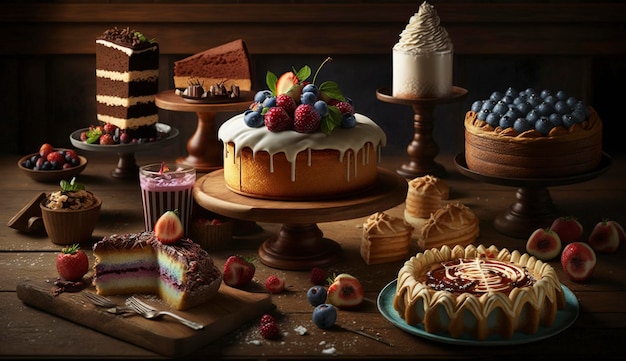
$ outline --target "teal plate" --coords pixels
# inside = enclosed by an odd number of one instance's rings
[[[557,311],[556,319],[551,327],[539,327],[538,333],[532,334],[528,334],[521,332],[515,332],[511,338],[505,339],[498,335],[493,335],[484,340],[479,340],[473,339],[466,335],[459,338],[451,337],[447,332],[435,334],[426,332],[422,323],[415,326],[407,324],[398,314],[393,306],[393,302],[397,284],[396,279],[385,286],[378,295],[377,302],[378,308],[381,314],[393,324],[397,327],[411,334],[428,339],[444,343],[460,345],[481,346],[499,346],[523,344],[537,341],[551,337],[563,331],[572,325],[578,317],[579,309],[579,304],[575,296],[571,290],[563,285],[562,286],[565,296],[566,305],[564,309]]]

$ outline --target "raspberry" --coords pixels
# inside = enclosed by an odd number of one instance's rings
[[[276,132],[292,129],[293,125],[293,120],[283,108],[279,107],[273,107],[268,109],[264,116],[264,121],[266,126],[269,131]]]
[[[319,285],[324,285],[326,282],[326,275],[324,270],[318,267],[314,267],[311,271],[310,276],[310,280],[312,284]]]
[[[319,114],[312,105],[306,104],[300,104],[296,109],[294,115],[294,130],[300,133],[311,133],[317,130],[320,126],[321,118]]]
[[[350,103],[346,102],[336,102],[338,103],[334,104],[340,111],[342,115],[347,113],[352,114],[354,114],[354,108]]]
[[[113,137],[109,134],[102,134],[99,139],[99,143],[102,145],[110,145],[114,144],[114,142]]]
[[[290,96],[286,94],[281,94],[276,97],[276,106],[281,107],[292,117],[296,109],[297,105],[294,99]]]
[[[261,317],[260,324],[261,325],[268,323],[275,323],[275,320],[273,316],[269,314],[265,314]]]
[[[267,323],[261,324],[260,328],[260,332],[262,336],[266,339],[275,339],[279,337],[280,335],[280,331],[277,324],[274,322],[271,322]]]

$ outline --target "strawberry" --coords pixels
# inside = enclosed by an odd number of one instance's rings
[[[297,105],[294,99],[290,96],[286,94],[281,94],[276,97],[276,106],[281,107],[292,117],[296,109]]]
[[[349,274],[344,273],[335,277],[332,283],[328,288],[327,293],[328,302],[333,305],[343,309],[347,309],[354,308],[360,305],[364,298],[364,292],[360,281],[355,277]]]
[[[154,233],[156,238],[164,244],[172,244],[184,237],[184,229],[181,221],[176,211],[167,211],[159,217],[154,226]]]
[[[110,134],[114,134],[117,127],[116,125],[109,123],[105,123],[103,127],[104,132]]]
[[[320,126],[321,118],[319,114],[312,105],[308,104],[300,104],[296,109],[294,115],[294,130],[300,133],[311,133],[317,130]]]
[[[81,280],[84,275],[88,272],[89,264],[88,256],[80,248],[78,244],[73,244],[75,245],[67,246],[61,249],[61,253],[58,253],[56,259],[56,268],[60,277],[68,281],[76,281]]]
[[[63,165],[65,163],[65,159],[62,153],[58,151],[53,151],[49,153],[48,153],[45,159],[54,165],[55,169],[60,169]]]
[[[40,147],[39,154],[40,156],[44,158],[46,158],[48,154],[54,151],[54,147],[51,144],[45,143]]]
[[[223,268],[223,277],[224,283],[232,287],[242,287],[251,282],[256,270],[251,258],[247,258],[237,255],[231,255],[226,261]]]
[[[297,78],[296,74],[290,71],[285,73],[280,76],[276,82],[276,95],[284,94],[294,85],[299,83],[298,76]]]
[[[261,324],[260,328],[260,332],[262,336],[266,339],[277,339],[280,335],[280,331],[277,324],[274,322],[271,322],[267,323]]]
[[[99,139],[99,144],[104,145],[111,145],[115,144],[115,143],[111,134],[102,134]]]
[[[283,108],[279,107],[273,107],[268,109],[264,116],[264,121],[266,126],[268,130],[274,132],[278,132],[291,129],[293,128],[293,119],[289,115]]]
[[[265,285],[266,290],[273,294],[275,294],[283,292],[285,287],[285,279],[281,277],[279,277],[275,275],[272,275],[267,278]]]
[[[315,285],[324,285],[326,280],[326,275],[324,270],[318,267],[314,267],[311,271],[309,278],[311,283]]]

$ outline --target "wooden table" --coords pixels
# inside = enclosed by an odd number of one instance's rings
[[[339,261],[325,268],[328,274],[347,272],[360,278],[366,293],[366,301],[358,310],[339,312],[338,324],[378,335],[392,342],[392,347],[346,331],[320,330],[311,321],[311,306],[307,303],[305,294],[310,285],[307,271],[289,271],[270,268],[257,261],[255,284],[248,290],[260,292],[262,283],[270,274],[278,274],[287,278],[287,289],[284,293],[270,296],[277,309],[273,312],[284,335],[279,341],[268,341],[259,336],[258,319],[245,323],[236,330],[196,351],[184,359],[336,359],[508,359],[531,355],[531,358],[618,359],[625,355],[623,342],[626,338],[626,246],[614,254],[600,254],[593,279],[582,285],[569,281],[557,261],[551,261],[564,285],[573,291],[580,304],[580,315],[571,327],[548,339],[527,344],[497,347],[451,345],[428,340],[404,332],[385,319],[377,310],[376,299],[382,288],[395,278],[402,262],[367,266],[359,255],[361,225],[366,217],[318,224],[323,233],[341,244],[342,255]],[[26,234],[5,226],[0,232],[0,358],[40,358],[161,359],[161,355],[24,304],[16,295],[16,285],[24,281],[56,277],[54,258],[60,247],[51,243],[45,235]],[[599,177],[582,183],[551,188],[552,198],[562,214],[578,216],[588,233],[596,222],[608,217],[626,226],[626,186],[626,155],[614,156],[610,169]],[[103,199],[102,213],[92,241],[113,233],[137,232],[143,230],[143,221],[140,190],[136,181],[112,180],[109,175],[110,159],[89,153],[89,165],[78,179]],[[446,167],[452,200],[463,202],[481,218],[479,242],[524,251],[525,240],[503,236],[494,229],[492,222],[515,199],[515,188],[481,183],[459,174],[452,163],[453,155],[441,154],[438,160]],[[2,155],[0,164],[7,173],[0,182],[0,195],[3,199],[0,214],[7,221],[40,192],[57,190],[57,184],[37,183],[18,171],[15,163],[19,157]],[[255,256],[262,242],[277,232],[281,224],[259,223],[264,230],[256,235],[235,239],[228,250],[210,253],[220,267],[231,253]],[[384,167],[395,170],[403,158],[385,158]],[[387,212],[401,217],[405,205],[400,204]],[[139,164],[162,160],[139,157]],[[301,336],[294,329],[303,325],[308,332]],[[324,354],[324,349],[334,347],[334,356]],[[93,262],[89,244],[84,246]]]

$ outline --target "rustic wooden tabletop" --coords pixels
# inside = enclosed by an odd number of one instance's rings
[[[360,256],[361,228],[366,216],[347,220],[319,223],[324,236],[341,244],[341,257],[336,263],[323,267],[329,275],[346,272],[357,276],[365,287],[366,299],[357,310],[339,311],[338,324],[344,327],[358,329],[391,341],[391,346],[342,329],[321,330],[311,320],[312,307],[306,301],[306,292],[311,285],[308,272],[274,269],[256,261],[257,269],[253,284],[244,290],[253,293],[263,292],[262,284],[271,273],[283,276],[287,279],[285,292],[268,296],[275,307],[270,312],[274,315],[283,334],[279,340],[265,340],[260,336],[257,316],[241,322],[231,331],[192,350],[178,350],[187,359],[315,359],[328,357],[346,359],[497,359],[522,357],[547,358],[621,359],[625,354],[622,342],[626,339],[626,267],[624,263],[626,247],[622,246],[615,254],[599,254],[594,276],[586,283],[574,283],[568,279],[557,260],[550,261],[564,286],[571,290],[579,306],[579,313],[572,325],[544,339],[518,337],[504,346],[473,342],[465,343],[447,339],[436,340],[406,331],[394,325],[378,310],[377,299],[382,289],[396,278],[402,261],[368,266]],[[18,297],[18,285],[30,282],[51,286],[57,275],[54,260],[60,246],[52,243],[45,234],[21,232],[6,225],[0,231],[0,356],[4,359],[87,358],[110,359],[159,359],[167,356],[124,339],[128,333],[121,330],[114,337],[91,326],[59,316],[59,311],[31,306]],[[82,244],[93,264],[91,244],[106,235],[117,233],[135,233],[143,230],[141,196],[137,181],[111,178],[110,172],[115,168],[116,155],[82,152],[90,161],[78,180],[103,199],[101,215],[90,244]],[[609,170],[589,180],[571,184],[552,186],[548,188],[559,215],[575,215],[584,226],[586,237],[597,222],[607,218],[626,225],[626,186],[626,157],[613,155]],[[526,240],[503,235],[494,229],[493,220],[516,201],[516,186],[492,184],[471,179],[460,173],[454,163],[454,156],[442,154],[436,159],[447,168],[452,201],[458,201],[470,207],[480,219],[480,235],[476,243],[524,251]],[[0,180],[0,214],[6,223],[38,194],[57,190],[57,183],[36,183],[16,168],[17,156],[1,156],[0,164],[6,175]],[[227,249],[209,252],[220,267],[229,255],[236,253],[255,257],[262,242],[279,231],[281,220],[259,223],[263,230],[250,236],[234,238]],[[395,170],[405,159],[384,159],[383,166]],[[403,217],[404,203],[385,211],[394,216]],[[138,152],[137,163],[142,164],[160,160]],[[296,331],[300,326],[307,330],[303,335]],[[411,253],[418,252],[414,245]],[[74,295],[64,294],[67,299]]]

